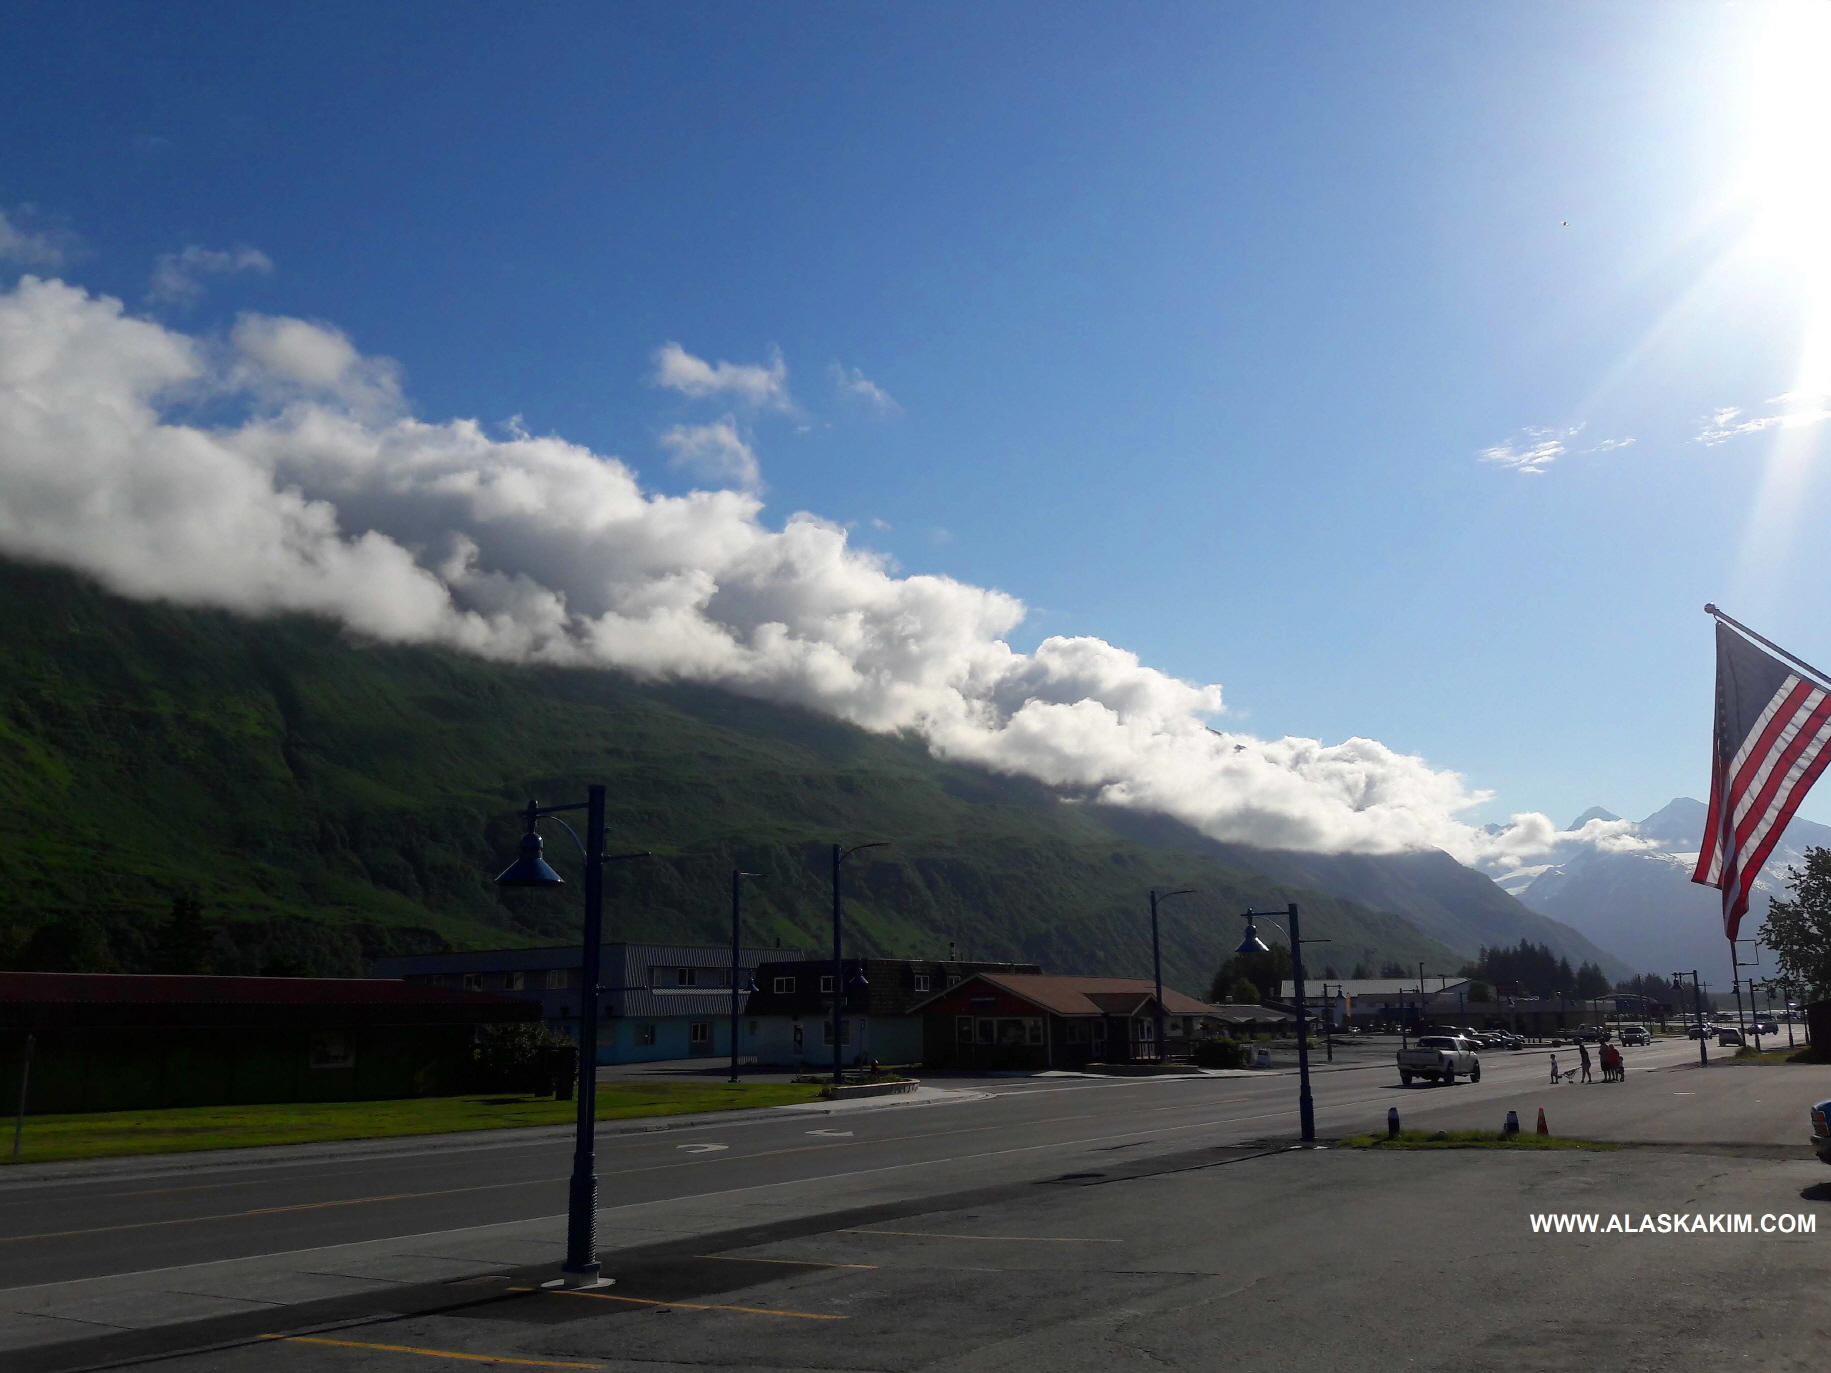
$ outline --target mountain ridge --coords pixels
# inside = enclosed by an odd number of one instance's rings
[[[646,684],[600,669],[511,667],[432,648],[364,643],[327,622],[296,616],[262,619],[120,599],[65,571],[0,562],[0,592],[12,608],[0,633],[0,860],[15,958],[45,929],[95,917],[120,965],[143,967],[172,897],[195,891],[215,919],[219,969],[244,972],[275,951],[316,971],[358,972],[373,943],[408,938],[465,945],[562,942],[576,935],[576,894],[501,893],[488,882],[514,848],[520,804],[579,793],[589,779],[610,784],[613,842],[658,856],[610,873],[611,928],[621,937],[716,942],[729,937],[728,870],[735,864],[766,873],[745,895],[750,937],[820,948],[827,916],[824,841],[890,838],[897,846],[847,870],[848,937],[861,952],[1016,957],[1070,972],[1144,973],[1148,968],[1147,888],[1199,887],[1163,909],[1166,977],[1198,993],[1235,941],[1238,911],[1302,899],[1307,931],[1336,941],[1316,959],[1345,977],[1356,962],[1419,961],[1447,971],[1521,924],[1586,945],[1442,854],[1387,859],[1294,855],[1215,844],[1168,819],[1065,801],[1039,783],[936,760],[920,742],[698,685]],[[564,842],[547,847],[562,873],[577,867]]]

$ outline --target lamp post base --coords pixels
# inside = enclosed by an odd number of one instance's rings
[[[542,1289],[581,1290],[615,1286],[615,1279],[605,1277],[595,1268],[588,1272],[576,1272],[566,1271],[558,1278],[540,1283]]]

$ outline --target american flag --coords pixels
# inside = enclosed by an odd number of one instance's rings
[[[1692,881],[1721,889],[1725,937],[1735,941],[1754,881],[1804,797],[1831,760],[1831,681],[1799,660],[1774,656],[1752,641],[1713,607],[1706,607],[1717,616],[1717,674],[1712,776],[1704,838]]]

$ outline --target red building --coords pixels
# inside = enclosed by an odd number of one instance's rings
[[[1000,1069],[1077,1068],[1093,1062],[1114,1063],[1158,1061],[1165,1051],[1157,1039],[1158,1006],[1152,981],[1143,979],[980,973],[916,1006],[923,1019],[923,1062],[929,1068]],[[1191,1042],[1215,1008],[1165,987],[1162,1011],[1168,1041]]]

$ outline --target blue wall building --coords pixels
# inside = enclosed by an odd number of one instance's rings
[[[609,1064],[730,1055],[731,949],[729,945],[682,946],[607,942],[603,947],[598,1063]],[[542,1021],[555,1032],[576,1040],[581,999],[582,949],[575,945],[391,957],[375,961],[372,975],[419,984],[523,997],[540,1003]],[[739,955],[740,1057],[750,1057],[743,1015],[750,976],[762,962],[802,958],[801,950],[742,948]]]

